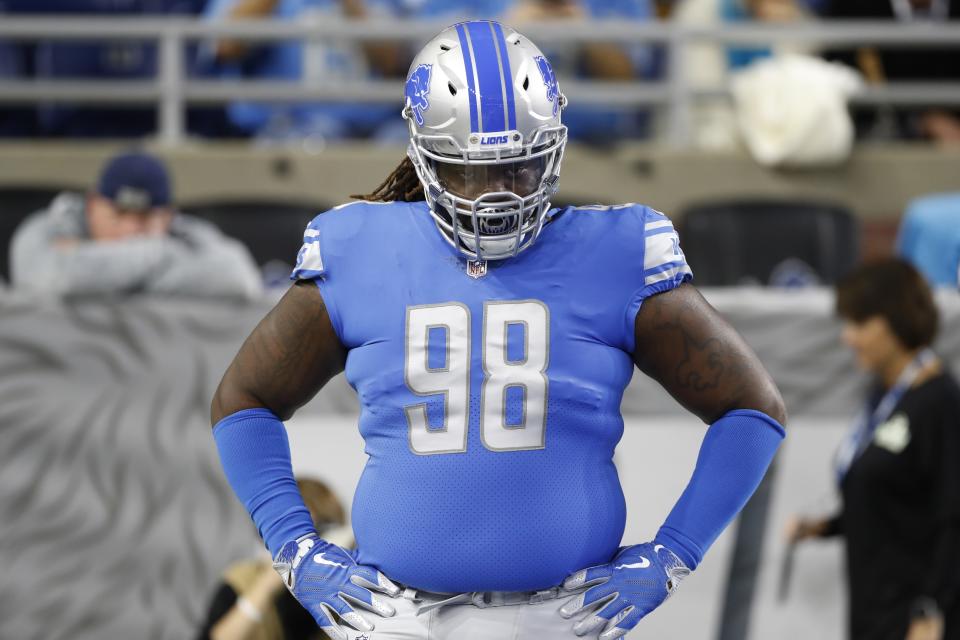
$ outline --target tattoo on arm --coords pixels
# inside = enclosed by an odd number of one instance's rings
[[[694,335],[690,327],[685,327],[675,311],[672,318],[665,317],[662,309],[654,329],[664,343],[677,342],[682,346],[675,368],[670,374],[677,388],[701,392],[723,389],[729,393],[739,394],[743,392],[743,363],[733,362],[726,356],[724,343],[717,337],[709,337],[701,339]]]
[[[346,353],[334,331],[318,288],[312,281],[295,283],[249,336],[226,372],[214,397],[211,409],[211,419],[214,424],[227,415],[243,409],[261,407],[270,409],[282,419],[288,419],[295,410],[311,399],[329,379],[344,369]]]
[[[675,290],[655,295],[643,302],[635,323],[636,346],[633,357],[639,368],[662,385],[682,405],[709,424],[732,409],[757,409],[782,422],[786,419],[779,392],[755,354],[732,327],[708,304],[692,285],[683,285]]]

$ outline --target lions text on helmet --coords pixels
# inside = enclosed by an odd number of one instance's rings
[[[470,260],[498,260],[508,258],[531,246],[540,232],[550,206],[550,197],[556,192],[567,132],[560,120],[561,111],[566,102],[549,62],[532,42],[514,30],[493,22],[470,22],[450,26],[428,43],[413,61],[405,88],[404,118],[408,121],[411,141],[408,151],[435,221],[444,238]]]

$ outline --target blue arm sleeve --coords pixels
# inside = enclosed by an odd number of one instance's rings
[[[251,516],[273,558],[285,542],[298,538],[315,530],[310,514],[304,503],[294,478],[287,435],[283,424],[276,415],[265,408],[243,410],[225,417],[215,425],[213,432],[223,469],[230,485]]]
[[[761,412],[752,410],[735,410],[726,414],[710,426],[704,438],[692,477],[685,490],[657,534],[656,541],[676,553],[691,570],[695,569],[708,549],[733,518],[738,514],[759,485],[785,434],[784,428],[774,419]]]

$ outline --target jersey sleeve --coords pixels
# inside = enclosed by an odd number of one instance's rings
[[[628,339],[627,343],[632,351],[634,327],[636,316],[644,300],[653,295],[671,290],[692,279],[693,275],[680,246],[679,236],[670,219],[663,214],[647,207],[642,208],[643,237],[642,270],[640,285],[633,294],[627,306],[625,320]]]
[[[643,287],[639,293],[642,298],[674,288],[692,278],[692,272],[681,249],[678,235],[670,219],[661,213],[647,209],[644,221],[644,238]]]
[[[324,265],[321,243],[320,215],[309,223],[303,234],[303,243],[297,255],[296,264],[290,278],[294,280],[314,280],[323,276],[326,272]]]
[[[338,276],[341,280],[354,269],[349,266],[352,259],[363,250],[364,231],[368,224],[371,214],[381,208],[371,205],[389,205],[394,203],[374,203],[363,201],[352,201],[337,206],[316,216],[307,226],[303,235],[303,242],[297,257],[296,264],[290,276],[290,280],[314,280],[320,282],[330,280],[331,276],[329,269],[330,264],[335,264]]]
[[[336,230],[329,223],[328,213],[316,216],[304,230],[302,245],[297,255],[295,266],[290,276],[292,281],[312,281],[320,291],[327,313],[335,332],[342,343],[344,339],[342,322],[339,307],[336,283],[329,282],[329,275],[324,260],[336,245]],[[337,256],[329,256],[332,260],[336,261]],[[334,246],[329,246],[332,241]]]
[[[343,314],[349,309],[357,306],[356,299],[370,277],[365,266],[371,252],[369,234],[363,231],[373,225],[368,221],[376,209],[363,202],[351,202],[333,208],[318,215],[307,225],[290,279],[294,281],[312,281],[319,289],[334,330],[345,346],[352,346],[344,332]]]

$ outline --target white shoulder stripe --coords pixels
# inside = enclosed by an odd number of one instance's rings
[[[684,265],[672,268],[662,272],[645,277],[645,285],[649,285],[668,280],[672,280],[677,276],[683,274],[692,274],[691,270],[685,263]]]
[[[656,268],[668,263],[683,259],[683,255],[679,248],[678,236],[674,233],[660,233],[647,236],[645,240],[644,267],[644,271],[648,271]]]
[[[672,224],[670,220],[659,220],[650,222],[645,225],[645,231],[652,231],[657,229],[666,228],[672,228]]]
[[[319,231],[311,229],[307,229],[305,233],[305,241],[297,257],[297,263],[294,270],[293,275],[296,278],[306,277],[311,278],[324,273],[324,267],[319,238]]]

